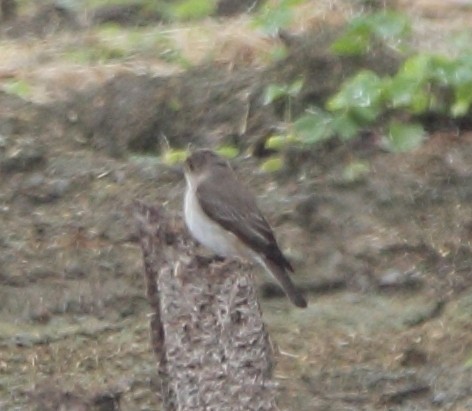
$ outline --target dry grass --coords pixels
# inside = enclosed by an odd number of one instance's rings
[[[202,22],[143,28],[125,28],[118,31],[105,28],[93,28],[77,33],[55,33],[43,39],[31,38],[16,40],[3,39],[0,43],[0,87],[14,81],[23,82],[29,86],[28,96],[32,101],[43,102],[66,98],[69,90],[82,90],[105,81],[118,72],[125,70],[152,73],[156,75],[168,75],[205,62],[215,62],[231,69],[238,67],[264,67],[272,61],[274,53],[281,45],[278,40],[265,34],[256,26],[251,15],[242,15],[234,18],[221,20],[207,19]],[[448,33],[457,33],[469,27],[471,9],[466,7],[451,8],[439,2],[433,3],[417,1],[397,5],[402,9],[414,14],[415,40],[419,47],[438,51],[438,45],[443,44],[442,50],[447,51],[451,48],[444,40]],[[324,26],[337,26],[362,11],[351,2],[341,0],[327,1],[308,1],[295,9],[293,21],[287,29],[294,34],[300,34]],[[432,16],[432,10],[437,14]]]

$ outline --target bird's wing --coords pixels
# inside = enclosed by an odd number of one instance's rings
[[[280,250],[270,226],[258,208],[254,198],[237,180],[232,171],[228,169],[227,173],[218,173],[218,182],[214,177],[210,176],[199,184],[196,194],[203,211],[213,220],[229,231],[236,235],[242,242],[255,251],[262,254],[279,265],[292,271],[292,267]]]

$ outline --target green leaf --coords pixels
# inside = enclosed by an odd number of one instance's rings
[[[301,143],[312,144],[328,139],[333,136],[333,130],[332,123],[333,119],[331,115],[319,109],[312,109],[312,110],[303,115],[293,123],[295,133],[300,139]]]
[[[189,154],[190,153],[186,150],[168,149],[164,151],[162,158],[164,163],[169,166],[175,165],[183,163]]]
[[[465,116],[468,112],[470,108],[471,104],[471,103],[470,99],[457,99],[455,103],[452,106],[450,112],[451,110],[451,115],[456,118],[459,117]]]
[[[288,92],[287,87],[286,85],[270,84],[266,89],[264,95],[263,105],[268,105],[281,98],[287,96]]]
[[[384,142],[388,150],[395,152],[405,152],[410,151],[418,147],[423,142],[425,134],[424,130],[421,124],[407,124],[396,121],[392,121],[389,126],[388,135]]]
[[[292,22],[294,13],[293,12],[293,7],[304,2],[306,0],[279,0],[279,1],[271,3],[266,2],[264,6],[260,8],[260,10],[253,20],[256,26],[260,28],[265,34],[274,35],[282,28],[286,28]]]
[[[465,83],[460,85],[456,87],[455,92],[455,102],[451,108],[451,112],[454,117],[458,117],[463,116],[468,113],[470,106],[472,103],[472,82],[470,83]]]
[[[264,147],[267,149],[276,150],[278,151],[284,148],[287,143],[287,137],[284,135],[276,135],[269,137],[265,142]]]
[[[414,98],[415,94],[422,91],[421,88],[421,83],[415,78],[404,76],[394,76],[387,84],[385,90],[384,98],[389,104],[393,108],[406,107],[410,107]]]
[[[284,161],[282,157],[277,156],[273,156],[262,163],[260,167],[261,171],[266,172],[274,172],[278,171],[282,169],[284,165]]]
[[[288,54],[288,50],[286,46],[284,45],[277,44],[271,47],[269,54],[270,58],[270,60],[273,62],[281,60],[285,58]]]
[[[331,50],[335,53],[342,55],[361,55],[367,52],[371,45],[374,38],[379,38],[395,45],[401,41],[411,30],[409,19],[405,15],[389,10],[371,14],[362,15],[352,20],[345,31],[331,46]]]
[[[267,149],[279,151],[283,149],[285,147],[290,144],[295,144],[300,142],[297,137],[293,134],[286,134],[282,135],[274,135],[268,138],[265,142],[264,147]]]
[[[464,364],[464,366],[467,370],[468,369],[472,368],[472,353],[471,356],[468,358]]]
[[[393,108],[405,108],[415,114],[420,114],[430,109],[433,96],[431,92],[431,81],[430,77],[431,73],[429,63],[422,59],[415,59],[415,61],[404,70],[403,69],[396,75],[385,83],[385,88],[383,97],[384,103]]]
[[[361,18],[354,19],[344,33],[335,41],[331,44],[330,49],[333,52],[340,55],[361,55],[368,51],[372,34],[370,23],[365,18],[359,17]]]
[[[426,53],[422,53],[413,56],[407,59],[403,64],[399,70],[397,75],[412,79],[416,79],[419,83],[423,83],[431,78],[431,71],[433,56]]]
[[[464,84],[472,83],[472,54],[466,54],[468,55],[463,55],[458,58],[455,62],[455,69],[452,81],[452,84],[456,86],[460,86]]]
[[[24,99],[27,99],[31,94],[31,88],[29,84],[23,80],[15,80],[11,81],[7,81],[2,87],[6,93],[10,94],[15,95]]]
[[[302,4],[306,2],[306,0],[281,0],[280,2],[280,6],[283,7],[292,8],[298,5]]]
[[[465,116],[469,112],[472,102],[472,55],[464,55],[457,59],[453,79],[451,82],[454,90],[455,100],[451,108],[451,114],[455,117]]]
[[[343,141],[349,140],[357,136],[359,131],[360,127],[359,123],[354,119],[350,113],[347,112],[333,117],[332,126],[334,133],[338,135]]]
[[[240,151],[237,147],[226,145],[227,146],[222,146],[217,149],[216,152],[222,156],[226,158],[230,159],[234,158],[238,156]]]
[[[411,27],[409,19],[405,14],[400,13],[390,10],[383,10],[383,11],[373,14],[370,19],[370,24],[374,33],[379,37],[388,40],[405,38],[411,31]]]
[[[370,171],[370,164],[365,161],[353,161],[344,168],[343,173],[343,180],[350,182],[355,182],[360,180],[367,175]]]
[[[440,85],[445,86],[449,86],[456,81],[457,70],[458,66],[457,61],[451,60],[449,57],[436,55],[432,57],[430,65],[430,76],[432,80]]]
[[[381,112],[381,108],[378,104],[366,107],[355,107],[351,108],[348,112],[350,116],[360,126],[366,126],[374,122],[379,116]]]
[[[266,105],[270,104],[279,99],[287,96],[296,97],[302,89],[304,83],[303,79],[298,79],[289,85],[283,84],[271,84],[267,86],[265,90],[263,104]]]
[[[288,86],[287,91],[288,94],[292,97],[296,97],[300,92],[302,88],[304,83],[303,79],[299,79],[297,80],[296,80]]]
[[[354,35],[343,36],[338,39],[330,46],[330,50],[335,53],[339,55],[352,56],[357,55],[361,55],[367,52],[369,45],[369,36],[360,34],[352,34]]]
[[[410,111],[414,114],[420,114],[425,112],[431,108],[432,102],[432,95],[425,90],[421,90],[413,96],[413,98],[409,107]]]
[[[386,81],[373,72],[367,70],[363,70],[353,77],[347,80],[341,87],[338,93],[329,99],[326,105],[329,111],[335,112],[344,112],[355,122],[360,126],[369,124],[376,120],[380,114],[382,109],[382,102]],[[351,132],[347,132],[343,135],[348,136]]]
[[[415,114],[420,114],[430,110],[443,110],[444,103],[438,99],[437,90],[441,87],[450,87],[454,82],[456,75],[455,63],[446,57],[427,54],[419,54],[406,60],[397,74],[392,79],[388,87],[386,93],[390,99],[390,103],[393,108],[403,107],[408,109]]]
[[[285,8],[269,8],[259,22],[259,25],[263,31],[265,33],[269,35],[275,35],[281,27],[283,28],[288,26],[292,20],[293,16],[293,12]]]
[[[327,107],[329,111],[346,110],[354,107],[363,108],[375,107],[379,105],[384,86],[384,81],[373,72],[368,70],[362,70],[356,75],[345,82],[341,87],[340,91],[328,100]]]
[[[216,7],[216,2],[213,0],[183,0],[172,6],[172,13],[176,19],[181,20],[194,20],[203,18],[208,16],[213,13]]]

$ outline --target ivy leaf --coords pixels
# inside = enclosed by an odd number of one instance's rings
[[[454,61],[445,56],[436,55],[432,57],[430,71],[431,71],[430,75],[433,80],[439,84],[443,86],[448,86],[452,85],[455,81],[457,69],[458,68],[457,61]]]
[[[405,108],[416,114],[420,114],[429,109],[431,101],[431,93],[427,91],[424,81],[417,78],[406,76],[395,76],[386,88],[384,98],[391,108]]]
[[[288,86],[287,90],[287,94],[288,94],[292,97],[296,97],[300,92],[302,88],[304,83],[303,79],[298,79],[300,80],[295,80],[293,83]]]
[[[343,35],[339,37],[336,41],[331,44],[330,48],[332,52],[341,55],[362,55],[368,50],[372,33],[370,23],[363,18],[358,18],[353,20],[348,28]]]
[[[348,182],[354,182],[362,180],[370,171],[370,164],[367,162],[358,160],[350,162],[344,169],[343,172],[343,179]]]
[[[334,131],[341,139],[345,141],[349,140],[353,138],[358,134],[360,127],[357,121],[348,113],[344,113],[334,117],[332,122],[332,126]]]
[[[411,29],[410,21],[406,15],[390,10],[385,10],[371,15],[370,24],[372,29],[378,37],[389,40],[397,38],[400,39],[407,36],[410,33]]]
[[[384,99],[387,101],[392,108],[409,107],[411,104],[415,94],[420,92],[421,86],[420,82],[415,78],[404,76],[397,75],[390,80],[386,86]]]
[[[345,32],[331,46],[331,50],[336,53],[342,55],[361,55],[367,52],[375,38],[379,38],[384,41],[399,43],[411,30],[409,19],[405,16],[399,13],[391,11],[383,11],[367,15],[363,15],[352,20]]]
[[[414,123],[412,124],[407,124],[396,121],[392,121],[389,126],[387,138],[384,141],[386,148],[393,152],[405,152],[410,151],[418,147],[423,142],[425,134],[424,130],[421,124]]]
[[[231,159],[237,157],[239,154],[239,149],[236,147],[229,145],[219,147],[216,151],[217,153],[226,158]]]
[[[399,70],[398,75],[413,79],[416,79],[419,83],[423,83],[431,78],[431,71],[432,61],[433,57],[429,54],[425,53],[421,53],[413,56],[407,59],[403,64]]]
[[[172,6],[172,13],[177,19],[182,20],[191,20],[200,19],[208,16],[213,13],[216,7],[216,2],[213,0],[184,0],[179,2],[174,6]]]
[[[472,55],[464,55],[456,63],[456,69],[452,81],[455,96],[455,100],[451,108],[451,114],[455,117],[465,116],[469,112],[472,102]]]
[[[383,81],[376,73],[368,70],[363,70],[343,84],[339,92],[327,101],[327,107],[329,111],[346,110],[354,107],[365,108],[377,106],[379,104],[382,92],[384,86]]]
[[[287,140],[286,136],[282,135],[276,135],[269,137],[265,142],[264,147],[267,149],[276,150],[278,151],[284,148],[287,142]]]
[[[162,159],[165,164],[169,166],[171,166],[183,163],[189,154],[189,152],[185,150],[169,149],[167,149],[163,154]]]
[[[326,105],[328,109],[333,112],[335,118],[344,112],[349,118],[360,126],[368,125],[375,121],[378,117],[383,109],[382,102],[385,86],[385,80],[379,77],[373,71],[363,70],[352,78],[346,81],[342,86],[339,92],[329,99]],[[352,132],[346,132],[344,137],[348,137]],[[357,132],[353,130],[352,133]]]
[[[274,4],[270,5],[268,1],[256,16],[254,20],[256,26],[260,28],[265,33],[269,35],[275,35],[279,30],[279,29],[287,27],[292,21],[294,15],[293,8],[297,5],[302,3],[306,0],[279,0]]]
[[[469,55],[464,55],[459,58],[455,63],[455,69],[453,75],[452,84],[459,87],[464,84],[472,83],[472,54],[467,54]]]
[[[350,116],[357,122],[359,126],[365,126],[370,124],[374,122],[379,116],[381,112],[381,107],[378,105],[374,105],[367,107],[355,107],[350,110],[349,111]]]
[[[270,84],[266,89],[264,95],[263,105],[268,105],[281,98],[282,97],[286,96],[288,92],[287,87],[286,85]]]
[[[310,111],[303,115],[294,122],[294,130],[296,135],[300,138],[301,142],[308,144],[313,144],[327,139],[333,136],[332,122],[333,118],[330,114],[318,109],[313,109]]]
[[[10,94],[15,95],[24,99],[27,99],[31,94],[31,88],[29,84],[23,80],[12,80],[14,81],[9,81],[4,84],[3,88],[6,93]]]
[[[450,112],[451,110],[451,115],[456,118],[464,116],[468,113],[469,109],[470,109],[471,103],[470,99],[457,99],[455,103],[452,106]]]
[[[277,156],[273,156],[262,163],[260,167],[261,171],[266,172],[274,172],[278,171],[282,169],[284,165],[284,161],[282,157]]]
[[[455,101],[451,108],[451,113],[454,117],[458,117],[463,116],[467,114],[472,103],[472,82],[467,84],[463,84],[457,87],[455,91]]]

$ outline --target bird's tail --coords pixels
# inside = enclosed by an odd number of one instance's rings
[[[298,307],[303,308],[307,307],[307,301],[297,288],[296,288],[288,274],[286,268],[272,261],[267,258],[262,258],[261,262],[264,267],[269,273],[273,275],[283,289],[286,294],[290,300],[294,305]]]

